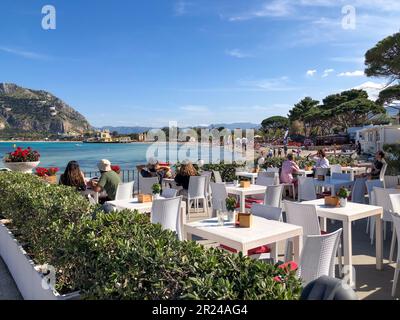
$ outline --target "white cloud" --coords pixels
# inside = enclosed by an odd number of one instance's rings
[[[233,50],[228,50],[227,49],[226,54],[232,57],[239,58],[239,59],[243,58],[247,58],[252,56],[251,55],[243,52],[241,50],[237,49],[231,49]]]
[[[325,70],[324,71],[324,72],[322,76],[322,78],[326,78],[327,77],[336,70],[332,69],[327,69]]]
[[[195,105],[187,105],[180,107],[180,110],[185,111],[197,113],[202,113],[209,112],[209,108],[207,106]]]
[[[317,70],[313,69],[314,70],[309,70],[306,72],[306,76],[311,77],[313,77],[317,72]]]
[[[36,60],[49,60],[50,58],[49,56],[42,54],[24,50],[8,47],[0,46],[0,51],[15,55],[29,59]]]
[[[277,78],[262,79],[256,80],[249,80],[239,81],[240,86],[250,87],[251,90],[258,91],[278,92],[281,91],[293,91],[298,90],[298,88],[294,86],[292,86],[289,82],[289,78],[285,76]]]
[[[343,72],[338,74],[339,77],[360,77],[365,76],[365,75],[364,71],[358,70],[351,72]]]
[[[330,61],[337,62],[348,63],[363,64],[365,60],[365,58],[363,57],[334,57],[330,59]]]
[[[229,19],[231,21],[243,21],[252,19],[256,18],[269,17],[283,17],[291,15],[292,11],[292,7],[288,0],[274,0],[273,2],[269,1],[263,4],[261,8],[247,12],[234,16]]]
[[[187,5],[188,5],[185,1],[181,0],[178,0],[174,5],[174,9],[175,15],[180,16],[181,16],[187,13]]]
[[[378,83],[369,81],[362,84],[351,89],[364,90],[368,93],[369,99],[375,101],[379,98],[379,94],[386,86],[386,84],[384,83]]]

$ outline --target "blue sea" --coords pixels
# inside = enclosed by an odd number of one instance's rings
[[[83,171],[97,171],[97,164],[100,159],[106,159],[110,160],[112,164],[119,165],[121,169],[130,170],[135,169],[136,165],[147,163],[146,154],[152,145],[151,143],[111,144],[102,144],[71,142],[0,142],[0,152],[2,159],[5,154],[14,150],[14,147],[19,147],[26,148],[30,146],[33,150],[37,150],[41,155],[39,167],[58,167],[62,172],[69,161],[74,160],[78,161]],[[213,161],[219,161],[224,156],[232,159],[232,153],[219,147],[209,148],[209,153],[212,157]],[[198,152],[185,152],[185,144],[176,146],[175,150],[179,155],[179,159],[186,158],[196,162],[199,158]],[[158,152],[152,153],[157,159],[164,160],[163,154],[165,150],[162,146]],[[236,155],[238,161],[240,156]]]

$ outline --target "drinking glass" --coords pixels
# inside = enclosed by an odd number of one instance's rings
[[[217,213],[218,225],[223,226],[224,224],[224,212],[221,210],[217,210]]]

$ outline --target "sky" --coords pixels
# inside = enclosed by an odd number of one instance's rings
[[[307,95],[319,100],[327,95],[352,88],[372,88],[372,97],[387,80],[364,77],[364,54],[380,40],[400,30],[400,0],[117,0],[111,1],[89,0],[2,0],[0,14],[0,82],[11,82],[27,88],[46,90],[56,95],[81,113],[95,126],[165,126],[170,121],[177,121],[180,126],[206,125],[216,123],[250,122],[259,124],[263,119],[275,115],[286,115],[293,105]],[[42,28],[42,7],[51,4],[56,10],[56,28],[48,30]]]

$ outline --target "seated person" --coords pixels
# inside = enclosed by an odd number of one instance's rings
[[[287,160],[284,161],[282,165],[281,175],[280,177],[281,183],[293,183],[297,180],[293,178],[293,173],[297,173],[300,169],[296,162],[293,159],[293,154],[288,154],[287,156]]]
[[[91,182],[94,191],[99,192],[106,191],[108,197],[99,199],[99,203],[103,204],[104,202],[111,201],[115,200],[116,193],[118,186],[121,182],[119,175],[111,169],[111,164],[109,160],[102,159],[98,164],[98,167],[100,171],[101,175],[99,181],[97,182],[93,180]]]
[[[163,178],[165,178],[171,176],[171,171],[169,166],[165,164],[160,164],[156,159],[152,158],[151,158],[146,166],[137,166],[137,168],[140,173],[142,177],[159,177],[161,183]]]
[[[193,176],[197,176],[198,174],[192,163],[189,161],[183,161],[179,170],[174,179],[178,187],[179,186],[180,186],[184,189],[180,190],[179,195],[187,195],[188,190],[189,186],[190,177]]]
[[[314,158],[316,162],[314,169],[315,168],[330,168],[330,164],[328,159],[326,158],[326,154],[324,150],[320,149],[317,153],[315,157]]]
[[[383,167],[386,162],[384,158],[385,158],[385,153],[382,151],[378,151],[375,156],[375,160],[372,166],[372,169],[370,174],[369,175],[371,179],[379,179],[380,177],[381,171]]]
[[[83,172],[80,169],[78,162],[74,161],[70,161],[67,165],[67,166],[64,173],[60,176],[59,184],[68,186],[75,187],[77,191],[85,191],[86,189],[86,185]]]

